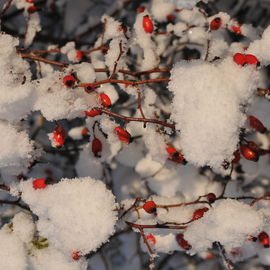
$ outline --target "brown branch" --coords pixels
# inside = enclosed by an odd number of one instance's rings
[[[263,195],[253,200],[250,204],[250,206],[252,206],[259,201],[262,200],[267,199],[265,198],[270,196],[270,192],[268,192]]]
[[[170,129],[175,129],[175,125],[156,119],[140,118],[130,117],[122,115],[116,113],[103,108],[97,107],[93,108],[93,109],[111,116],[116,118],[124,120],[125,122],[129,122],[133,121],[135,122],[152,123],[157,124],[162,126],[172,128]]]
[[[0,184],[0,190],[8,191],[9,192],[10,191],[10,187],[7,186],[2,184],[1,186]]]
[[[122,47],[122,41],[120,41],[119,46],[119,54],[114,64],[113,72],[112,73],[110,77],[110,79],[113,79],[115,76],[116,71],[118,63],[121,57],[124,53],[124,51]]]
[[[20,197],[18,200],[14,201],[4,200],[0,200],[0,204],[5,204],[14,205],[26,210],[30,211],[30,208],[27,206],[23,205],[19,203],[20,199]]]
[[[19,55],[20,54],[22,58],[29,59],[33,59],[31,60],[42,62],[53,65],[60,67],[67,67],[68,65],[69,64],[59,62],[52,60],[48,60],[50,59],[43,58],[39,56],[28,54],[20,53],[19,51]]]
[[[127,225],[131,226],[132,227],[140,230],[141,229],[171,229],[183,230],[187,228],[187,226],[171,225],[158,224],[154,225],[147,225],[137,224],[126,221],[125,221]]]

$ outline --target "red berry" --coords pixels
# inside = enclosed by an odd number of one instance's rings
[[[57,147],[63,146],[66,138],[67,136],[67,134],[65,130],[62,126],[58,125],[54,128],[53,135],[54,141]]]
[[[259,65],[260,63],[260,62],[257,57],[251,54],[247,54],[245,55],[246,61],[246,63],[249,64]]]
[[[189,250],[191,247],[191,245],[184,239],[184,235],[181,233],[180,233],[176,235],[176,240],[178,244],[178,245],[184,249]]]
[[[27,11],[29,14],[33,14],[34,13],[38,11],[36,10],[38,10],[36,6],[32,5],[33,6],[28,7]]]
[[[206,197],[208,198],[206,199],[210,202],[208,203],[212,203],[215,202],[216,198],[216,195],[213,193],[208,193]]]
[[[73,87],[75,83],[75,79],[74,76],[70,75],[68,75],[64,77],[63,80],[64,85],[69,88]]]
[[[126,143],[130,143],[131,139],[131,135],[124,129],[120,127],[116,127],[115,130],[114,130],[120,140]]]
[[[29,3],[34,3],[34,0],[24,0]]]
[[[76,57],[77,61],[81,61],[84,55],[84,52],[80,51],[82,50],[77,50],[76,53]]]
[[[240,35],[242,34],[240,26],[232,26],[231,29],[235,34]]]
[[[171,14],[170,14],[166,16],[167,20],[170,21],[175,21],[176,18],[177,17]]]
[[[262,232],[258,235],[258,239],[261,244],[266,248],[269,248],[270,240],[269,235],[265,232],[264,231]]]
[[[234,155],[234,159],[232,160],[232,164],[238,164],[240,160],[241,156],[240,157],[240,152],[241,151],[237,150],[233,153]]]
[[[85,84],[84,88],[85,92],[90,93],[95,91],[95,88],[93,84]]]
[[[75,260],[79,260],[81,256],[79,251],[74,251],[72,254],[72,259]]]
[[[36,189],[42,189],[46,188],[47,184],[46,185],[46,180],[42,178],[38,179],[37,179],[32,182],[33,188]]]
[[[100,93],[99,96],[99,98],[101,102],[102,106],[107,107],[111,106],[112,104],[110,99],[109,96],[104,93]]]
[[[245,55],[240,53],[236,53],[235,55],[234,53],[233,60],[236,64],[240,65],[244,66],[242,65],[246,64],[246,60]]]
[[[85,115],[90,117],[94,117],[101,114],[99,111],[95,110],[91,110],[89,111],[85,111]]]
[[[257,162],[259,158],[259,156],[257,152],[252,149],[246,144],[242,144],[241,146],[240,144],[240,151],[244,158],[251,161]]]
[[[266,128],[260,120],[255,117],[250,115],[249,117],[248,115],[248,120],[250,127],[261,133],[265,133],[267,130]]]
[[[141,6],[137,8],[137,13],[141,13],[145,11],[145,7],[143,6]]]
[[[156,213],[156,208],[157,206],[154,201],[148,201],[144,203],[143,208],[146,212],[151,214],[152,213]]]
[[[210,29],[215,31],[216,30],[217,30],[221,27],[222,23],[222,21],[220,17],[217,17],[211,21],[210,24]]]
[[[152,33],[154,29],[154,26],[152,21],[149,17],[148,15],[147,15],[143,17],[143,22],[142,24],[144,29],[146,33]]]
[[[100,157],[99,153],[102,152],[102,144],[100,140],[96,138],[94,138],[92,142],[92,151],[95,156],[96,157]]]
[[[176,163],[182,164],[186,164],[186,160],[185,160],[183,155],[173,147],[170,146],[166,148],[167,153],[170,155],[169,160],[170,160]]]
[[[83,128],[83,131],[82,129],[81,133],[83,136],[85,135],[89,135],[88,134],[89,131],[88,128]]]
[[[156,244],[156,240],[153,234],[150,234],[146,236],[146,239],[152,244],[150,245],[155,245]]]
[[[205,207],[205,208],[198,209],[194,211],[192,219],[193,221],[199,219],[203,217],[205,212],[207,212],[209,209]]]

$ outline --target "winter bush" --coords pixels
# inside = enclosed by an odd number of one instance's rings
[[[137,1],[133,0],[97,1],[39,0],[6,0],[1,4],[0,61],[1,84],[0,89],[0,177],[1,214],[0,225],[0,270],[13,270],[160,269],[268,269],[270,262],[270,172],[269,98],[270,27],[255,19],[245,10],[253,5],[254,13],[261,7],[252,1],[234,1],[234,8],[224,1],[162,0]]]

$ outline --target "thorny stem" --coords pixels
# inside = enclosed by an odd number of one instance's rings
[[[157,124],[162,126],[172,128],[170,129],[175,129],[175,125],[173,124],[168,123],[157,119],[141,118],[130,117],[119,114],[116,113],[106,109],[98,107],[93,108],[93,109],[111,116],[116,118],[124,120],[126,122],[130,122],[134,121],[135,122],[152,123]]]

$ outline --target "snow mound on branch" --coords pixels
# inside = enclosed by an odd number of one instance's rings
[[[57,184],[48,186],[44,189],[40,190],[33,189],[32,183],[32,179],[21,183],[22,199],[29,205],[31,209],[39,218],[37,222],[37,228],[40,234],[48,239],[49,243],[68,254],[72,254],[73,251],[79,251],[83,254],[96,250],[100,245],[108,240],[109,236],[114,233],[114,226],[116,222],[116,212],[112,210],[116,207],[114,196],[105,186],[101,181],[95,180],[89,177],[83,178],[63,179]]]
[[[0,155],[0,169],[11,167],[16,167],[27,166],[29,162],[33,157],[33,150],[31,142],[29,140],[28,136],[25,131],[18,132],[13,126],[6,123],[0,121],[0,138],[1,136],[0,146],[1,150]]]
[[[249,205],[243,203],[235,200],[228,199],[216,202],[210,210],[204,214],[203,218],[193,222],[187,229],[184,235],[185,239],[190,243],[194,251],[199,252],[211,247],[213,242],[218,241],[227,249],[241,247],[250,235],[255,236],[262,231],[264,224],[264,216]]]
[[[27,263],[26,256],[27,254],[23,244],[17,236],[12,233],[10,229],[6,226],[0,230],[0,236],[1,240],[0,249],[1,258],[0,263],[0,269],[13,270],[26,270],[27,268]]]
[[[200,60],[189,62],[183,62],[176,64],[172,71],[171,81],[168,89],[174,93],[172,114],[172,118],[176,123],[176,129],[180,131],[180,145],[185,158],[189,161],[198,166],[208,165],[214,168],[220,167],[224,160],[231,160],[237,147],[239,132],[246,120],[245,109],[245,105],[249,102],[258,81],[258,73],[254,66],[250,66],[242,67],[233,62],[232,57],[223,60],[220,64],[208,63]]]

